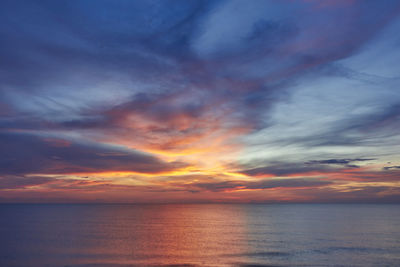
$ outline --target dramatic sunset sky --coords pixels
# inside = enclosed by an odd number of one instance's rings
[[[1,0],[0,9],[0,202],[319,202],[400,202],[400,0],[301,0],[258,0],[206,1],[184,0],[143,1],[103,0],[39,1]]]

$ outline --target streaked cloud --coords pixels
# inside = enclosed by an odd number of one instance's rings
[[[33,135],[17,133],[0,133],[0,145],[2,148],[0,155],[2,161],[0,165],[0,174],[30,174],[35,173],[52,174],[85,173],[97,172],[126,171],[142,173],[158,173],[171,171],[186,166],[186,164],[179,162],[175,162],[167,163],[155,157],[141,152],[103,144],[89,143],[79,143],[56,138],[42,137]]]
[[[0,6],[0,33],[3,37],[0,52],[0,186],[7,194],[4,199],[35,199],[40,192],[50,199],[74,201],[80,199],[90,201],[90,192],[103,201],[129,201],[134,198],[143,201],[340,201],[397,200],[398,188],[400,95],[399,54],[400,5],[398,1],[269,1],[263,0],[195,1],[176,0],[158,1],[83,1],[1,1]]]

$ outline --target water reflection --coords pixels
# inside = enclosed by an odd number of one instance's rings
[[[203,205],[189,205],[0,205],[0,266],[156,266],[160,265],[239,266],[400,266],[400,210],[398,205]]]
[[[60,265],[103,264],[115,265],[120,264],[153,265],[175,265],[186,264],[216,266],[229,266],[237,262],[246,262],[246,233],[243,207],[239,205],[194,205],[66,205],[61,208],[56,205],[36,206],[27,211],[25,215],[31,219],[21,217],[17,221],[20,235],[12,247],[7,248],[14,251],[15,262],[25,259],[24,265]]]

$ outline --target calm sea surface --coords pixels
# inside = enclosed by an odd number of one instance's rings
[[[0,204],[0,266],[179,266],[400,266],[400,205],[319,205],[315,204],[281,205],[248,205],[208,204],[168,205],[94,205]]]

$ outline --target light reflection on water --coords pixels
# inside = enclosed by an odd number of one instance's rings
[[[165,205],[16,205],[2,204],[0,208],[0,266],[104,266],[133,265],[137,266],[170,265],[227,266],[327,266],[331,265],[354,266],[400,266],[400,210],[398,205],[243,205],[211,204]]]

